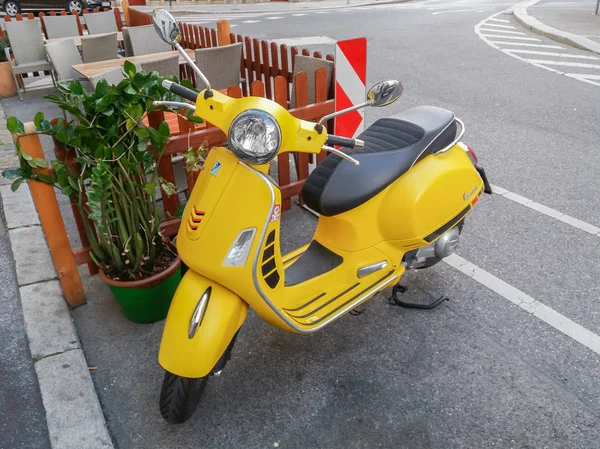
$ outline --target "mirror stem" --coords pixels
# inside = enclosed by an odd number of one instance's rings
[[[372,105],[370,101],[366,101],[366,102],[338,111],[335,112],[324,116],[319,120],[318,125],[322,125],[325,122],[331,119],[344,114]]]
[[[211,88],[210,83],[206,77],[189,56],[186,51],[182,48],[178,42],[174,42],[173,45],[179,52],[184,58],[192,68],[196,74],[200,77],[207,87],[207,91],[210,92]]]

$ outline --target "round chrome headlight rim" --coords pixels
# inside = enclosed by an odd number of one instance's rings
[[[236,116],[229,127],[228,136],[228,141],[229,149],[241,160],[256,165],[264,164],[274,159],[280,151],[282,135],[279,124],[273,115],[263,110],[257,109],[249,109],[242,112]],[[270,152],[258,155],[249,153],[249,150],[242,148],[236,144],[234,136],[236,125],[239,125],[241,121],[253,117],[260,118],[266,126],[272,125],[276,136],[276,147]]]

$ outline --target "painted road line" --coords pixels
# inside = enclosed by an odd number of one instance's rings
[[[452,255],[442,260],[452,267],[511,302],[542,321],[596,353],[600,355],[600,336],[594,333],[551,308],[488,272],[481,268],[469,262],[456,254]]]
[[[274,16],[270,17],[266,17],[265,19],[268,20],[275,20],[282,19],[285,17],[281,16]]]
[[[589,75],[573,73],[563,73],[564,75],[574,79],[588,83],[596,86],[600,86],[600,77],[593,75]],[[599,81],[594,81],[597,80]]]
[[[442,14],[453,13],[472,12],[477,12],[476,10],[472,9],[465,9],[461,10],[440,11],[432,13],[432,15],[437,15]]]
[[[547,216],[562,222],[573,227],[595,236],[600,237],[600,228],[571,216],[524,197],[498,186],[492,185],[492,189],[493,193],[529,208]]]
[[[503,30],[497,29],[486,29],[480,28],[481,33],[486,32],[490,32],[507,34],[516,35],[525,35],[525,33],[514,31]]]
[[[600,58],[592,56],[561,53],[531,50],[509,49],[511,50],[504,50],[512,53],[522,54],[526,54],[543,56],[547,56],[563,58],[583,59],[590,60],[600,60]]]
[[[244,20],[246,21],[242,21],[242,23],[250,24],[254,23],[258,23],[262,21],[259,20]]]
[[[542,42],[540,39],[528,37],[515,36],[497,35],[482,34],[487,38],[492,38],[509,39],[527,41]]]
[[[516,42],[511,42],[491,41],[487,41],[490,43],[497,45],[515,45],[527,47],[547,48],[558,49],[564,49],[564,47],[559,46],[555,45],[535,44]],[[526,60],[515,55],[515,57],[522,60],[526,62]],[[484,37],[486,36],[481,35]]]
[[[487,19],[487,20],[495,22],[506,23],[510,23],[510,21],[508,20],[494,18],[491,18]]]
[[[328,11],[312,11],[316,14],[327,14],[330,12]]]
[[[308,14],[302,13],[295,13],[297,14],[292,14],[292,16],[297,17],[305,16]]]
[[[600,69],[600,65],[594,64],[590,64],[574,62],[558,61],[545,60],[529,59],[525,61],[537,64],[550,65],[554,65],[570,67],[574,67],[592,69]]]
[[[491,23],[486,23],[483,25],[497,28],[507,29],[511,29],[515,30],[516,28],[513,26],[507,25],[503,25]]]

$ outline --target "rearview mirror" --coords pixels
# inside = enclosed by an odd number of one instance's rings
[[[392,80],[388,80],[376,84],[367,92],[367,101],[371,106],[378,107],[386,106],[397,100],[403,94],[403,87],[400,81]]]
[[[163,9],[155,9],[152,15],[152,19],[155,30],[162,40],[171,45],[180,41],[181,39],[181,31],[174,17],[167,11]]]

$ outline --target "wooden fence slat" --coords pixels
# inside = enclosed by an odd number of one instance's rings
[[[217,23],[217,32],[216,30],[217,36],[218,46],[224,46],[230,44],[230,22],[227,20],[218,20]]]
[[[302,55],[305,56],[310,56],[310,51],[307,49],[302,49]]]
[[[265,98],[265,87],[263,82],[261,81],[256,81],[252,84],[251,89],[251,94],[252,96],[261,97]]]
[[[205,36],[206,44],[207,47],[213,47],[211,40],[210,30],[208,28],[204,28],[204,32]]]
[[[118,30],[118,31],[122,31],[123,25],[121,16],[121,12],[119,8],[117,7],[114,8],[114,13]]]
[[[315,58],[322,59],[322,55],[321,52],[317,51],[316,50],[313,54],[314,59]]]
[[[76,307],[86,303],[85,294],[70,245],[64,222],[60,213],[60,209],[53,186],[38,181],[28,181],[31,192],[50,251],[66,300],[70,307]],[[34,158],[44,158],[44,154],[38,134],[30,134],[18,137],[22,149]],[[25,133],[35,133],[35,125],[28,122],[25,126]],[[50,170],[46,169],[38,169],[40,173],[48,175]]]
[[[294,70],[295,62],[295,56],[299,54],[298,48],[294,46],[294,47],[291,48],[291,70],[288,76],[289,77],[288,80],[291,84],[292,80],[292,74]]]
[[[42,32],[47,39],[48,37],[48,36],[44,21],[45,13],[41,12],[39,14],[39,18],[40,20]]]
[[[329,87],[327,84],[327,73],[324,68],[320,68],[315,71],[315,103],[323,102],[327,100],[329,91]],[[328,155],[324,152],[322,152],[317,155],[317,163],[323,162],[322,161]],[[327,129],[333,132],[333,119],[327,125]]]
[[[280,75],[273,80],[274,88],[274,101],[287,109],[288,107],[288,80]],[[279,181],[280,185],[285,185],[290,184],[290,154],[286,152],[278,155],[278,165]],[[282,208],[284,211],[291,209],[291,198],[282,198]]]
[[[261,58],[260,43],[257,38],[252,38],[253,50],[253,58],[252,62],[253,66],[253,70],[255,74],[256,80],[262,81],[261,62],[260,63]]]
[[[201,48],[207,48],[208,46],[206,42],[206,40],[204,30],[202,27],[198,26],[197,27],[197,31],[199,34],[200,38],[200,42]]]
[[[242,43],[242,61],[240,69],[241,79],[243,80],[241,84],[242,84],[242,91],[244,96],[248,96],[249,87],[248,76],[246,71],[247,69],[247,50],[245,47],[243,38],[241,35],[237,35],[237,43]]]
[[[261,41],[262,63],[262,73],[264,77],[264,81],[266,90],[266,97],[272,100],[272,79],[273,75],[272,73],[269,55],[269,43],[264,40]]]
[[[296,75],[294,83],[295,89],[295,97],[296,107],[303,107],[308,106],[308,92],[309,88],[308,83],[308,77],[305,72],[301,72]],[[297,153],[296,162],[297,166],[296,167],[298,181],[303,181],[308,177],[309,159],[309,155],[301,152]],[[300,204],[304,204],[302,198],[299,198]]]
[[[236,98],[242,98],[242,91],[240,87],[241,86],[235,85],[234,86],[230,86],[227,90],[227,94],[229,97]]]
[[[61,17],[62,16],[66,16],[67,14],[67,12],[63,10],[63,11],[60,12]]]
[[[247,75],[246,78],[250,87],[254,81],[255,81],[253,63],[252,64],[253,59],[252,54],[253,54],[251,41],[250,37],[245,36],[244,40],[245,54],[245,63],[247,71]]]
[[[218,42],[216,29],[210,29],[211,39],[212,47],[216,47],[219,46]]]
[[[330,54],[327,54],[326,59],[326,60],[334,62],[335,60],[335,59],[334,55]]]

